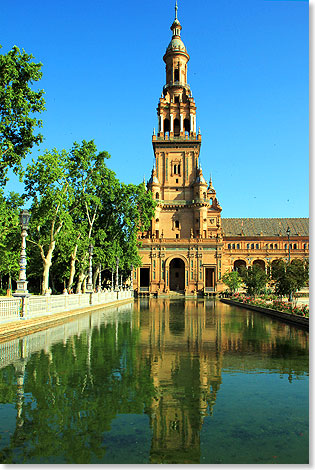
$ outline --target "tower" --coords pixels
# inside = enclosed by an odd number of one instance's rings
[[[152,141],[155,161],[150,180],[147,185],[157,203],[156,212],[149,232],[141,235],[142,243],[140,250],[143,265],[135,273],[134,288],[140,293],[162,294],[176,291],[189,295],[197,293],[215,293],[220,284],[222,239],[221,226],[221,211],[211,179],[208,185],[203,175],[199,160],[201,144],[201,133],[197,129],[196,105],[187,79],[189,55],[181,37],[182,27],[177,16],[177,2],[175,8],[175,18],[171,26],[172,37],[163,57],[166,73],[166,82],[157,106],[158,124],[158,133],[153,132]]]

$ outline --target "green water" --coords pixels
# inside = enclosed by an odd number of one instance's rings
[[[143,464],[147,463],[304,464],[308,463],[308,333],[256,313],[210,300],[171,300],[142,299],[120,307],[96,311],[54,328],[5,343],[0,343],[0,463],[74,463]]]

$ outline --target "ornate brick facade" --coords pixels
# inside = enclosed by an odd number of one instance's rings
[[[308,258],[308,219],[221,219],[221,209],[211,178],[208,184],[203,175],[199,160],[201,141],[200,129],[196,131],[196,106],[187,79],[187,66],[189,56],[180,35],[182,29],[176,12],[175,19],[171,27],[172,37],[163,58],[166,65],[166,81],[157,109],[159,124],[158,133],[153,132],[152,141],[155,158],[155,163],[147,188],[153,195],[157,202],[156,212],[149,231],[138,235],[142,243],[140,250],[143,266],[135,270],[133,284],[135,290],[139,293],[161,294],[176,291],[190,295],[194,293],[215,294],[227,288],[220,279],[227,270],[238,268],[242,264],[248,266],[258,263],[265,269],[274,259],[289,257],[289,245],[287,229],[290,228],[290,257]]]

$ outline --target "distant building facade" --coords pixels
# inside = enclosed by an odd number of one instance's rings
[[[133,280],[134,289],[140,294],[160,294],[174,292],[181,292],[188,295],[200,293],[213,295],[227,289],[222,282],[222,275],[228,270],[238,269],[242,265],[247,267],[258,263],[265,270],[275,259],[288,258],[290,241],[290,258],[307,259],[309,254],[308,218],[276,219],[222,218],[220,205],[211,178],[209,182],[205,180],[199,161],[201,142],[201,135],[196,126],[196,105],[187,81],[187,67],[189,56],[181,37],[181,26],[177,16],[177,6],[175,19],[171,27],[172,37],[163,58],[166,65],[166,81],[157,109],[159,124],[158,131],[153,133],[152,141],[155,158],[155,164],[147,186],[157,203],[156,211],[149,231],[139,234],[142,265],[134,271]]]

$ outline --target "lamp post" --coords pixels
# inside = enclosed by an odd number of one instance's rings
[[[94,245],[90,244],[88,249],[89,255],[89,270],[87,288],[88,292],[93,292],[93,287],[92,270],[92,260],[93,250],[93,246]]]
[[[29,226],[30,214],[28,210],[25,209],[20,212],[19,219],[22,231],[21,233],[22,239],[20,259],[20,264],[19,279],[17,282],[17,287],[16,291],[14,295],[22,297],[27,296],[28,294],[27,286],[28,282],[26,279],[26,267],[27,263],[26,254],[26,243],[27,231]]]
[[[101,262],[99,265],[99,280],[98,289],[100,293],[101,290]]]
[[[133,292],[133,276],[134,276],[133,274],[133,270],[134,268],[132,264],[131,266],[131,272],[130,276],[131,282],[130,288]]]
[[[288,241],[288,266],[290,266],[290,250],[291,252],[290,247],[290,230],[289,225],[287,229],[286,233],[287,231]],[[289,296],[289,300],[291,303],[292,299],[292,293],[290,289]]]
[[[119,290],[118,283],[119,283],[118,278],[119,262],[119,258],[117,255],[116,260],[116,276],[115,287],[115,291],[118,291]]]
[[[13,296],[22,298],[22,310],[21,315],[24,320],[26,316],[26,299],[29,295],[27,288],[28,281],[26,279],[26,267],[27,263],[26,254],[26,241],[28,226],[29,226],[30,214],[28,210],[25,209],[20,212],[19,219],[22,231],[21,232],[22,239],[20,260],[20,264],[19,279],[17,282],[17,288]]]

